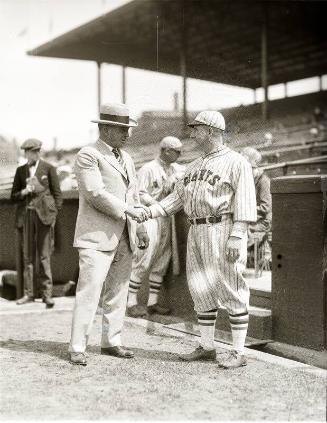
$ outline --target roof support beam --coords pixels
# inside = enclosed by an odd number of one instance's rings
[[[186,135],[187,124],[188,122],[187,109],[187,39],[186,16],[185,18],[186,10],[186,2],[182,1],[182,16],[181,37],[180,60],[180,68],[181,74],[183,81],[183,128]]]
[[[100,115],[100,108],[102,99],[101,76],[101,62],[97,62],[97,98],[98,112]]]
[[[263,2],[262,7],[262,20],[261,43],[261,84],[263,88],[264,92],[264,97],[262,105],[262,116],[263,120],[268,120],[268,11],[267,4]]]
[[[126,104],[126,67],[124,66],[122,66],[122,103],[125,104]]]

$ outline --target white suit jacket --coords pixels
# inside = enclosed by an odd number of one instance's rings
[[[92,146],[87,146],[82,148],[77,155],[74,168],[79,190],[79,207],[75,230],[74,247],[81,248],[87,248],[104,251],[111,251],[116,248],[123,231],[127,219],[130,243],[132,250],[135,248],[136,228],[137,223],[125,215],[125,211],[128,205],[139,204],[136,176],[133,160],[127,152],[120,150],[125,163],[126,171],[120,164],[114,155],[103,141],[99,140]]]

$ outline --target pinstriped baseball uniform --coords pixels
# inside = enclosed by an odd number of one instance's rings
[[[217,150],[199,158],[190,164],[187,169],[183,180],[177,183],[174,192],[159,203],[150,207],[151,212],[153,217],[173,214],[183,208],[189,218],[199,218],[213,216],[222,216],[222,222],[213,224],[191,225],[188,237],[186,269],[189,287],[197,312],[205,311],[214,309],[221,305],[226,307],[229,313],[236,313],[246,311],[249,303],[249,289],[242,275],[246,262],[246,235],[239,232],[234,222],[256,222],[256,201],[253,177],[251,167],[244,157],[225,146],[221,145]],[[237,236],[242,238],[243,247],[240,258],[234,263],[229,262],[226,257],[225,245],[230,236]]]
[[[168,267],[171,256],[171,222],[169,217],[164,216],[157,219],[150,220],[144,223],[149,237],[149,247],[144,250],[138,249],[134,252],[131,281],[140,282],[144,279],[150,270],[149,280],[156,282],[161,283]],[[166,164],[160,157],[146,164],[138,171],[138,185],[141,203],[145,205],[149,205],[166,197],[172,191],[172,181],[184,174],[184,167],[176,163]]]

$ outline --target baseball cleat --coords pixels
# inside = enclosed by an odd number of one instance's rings
[[[70,363],[74,364],[75,365],[80,365],[85,366],[87,365],[87,361],[84,353],[77,352],[73,352],[71,353],[70,354]]]
[[[216,359],[216,351],[215,349],[209,350],[205,350],[202,346],[198,346],[193,352],[186,354],[180,354],[179,357],[181,360],[190,362],[193,361],[215,361]]]
[[[247,365],[247,361],[244,355],[237,352],[238,351],[232,350],[226,358],[222,361],[218,363],[219,367],[221,367],[227,369],[242,367]]]
[[[147,312],[143,306],[137,304],[127,308],[127,314],[128,316],[136,318],[145,317],[147,316]]]
[[[167,315],[171,313],[171,310],[168,308],[161,306],[158,304],[153,304],[155,305],[148,306],[147,309],[149,315],[154,314]]]

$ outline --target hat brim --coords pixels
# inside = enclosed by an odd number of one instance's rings
[[[24,148],[26,147],[20,147],[22,150],[27,151],[37,151],[41,150],[41,147],[30,147]]]
[[[95,119],[90,121],[94,123],[98,123],[105,124],[111,126],[129,127],[137,127],[138,125],[138,124],[135,120],[131,119],[130,120],[128,124],[113,121],[105,120],[97,120]]]
[[[195,120],[190,123],[186,125],[188,126],[191,127],[202,125],[208,126],[206,124]]]

